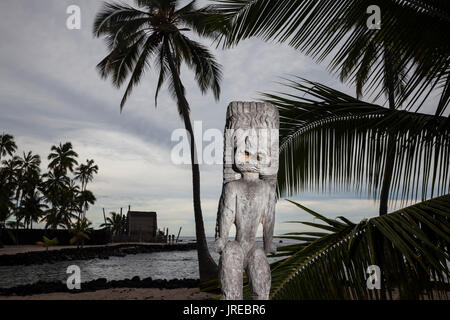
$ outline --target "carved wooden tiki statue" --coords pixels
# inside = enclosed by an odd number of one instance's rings
[[[256,102],[232,102],[228,107],[225,131],[224,156],[224,183],[217,218],[215,250],[221,254],[219,275],[222,287],[223,299],[228,300],[242,300],[243,288],[243,271],[245,270],[249,278],[253,299],[268,300],[271,282],[270,268],[266,258],[266,253],[273,253],[277,250],[272,241],[275,217],[276,189],[276,179],[278,170],[279,144],[279,117],[277,108],[269,104]],[[263,226],[264,250],[255,243],[256,235],[260,222]],[[229,230],[234,223],[236,228],[236,237],[234,241],[228,241]]]

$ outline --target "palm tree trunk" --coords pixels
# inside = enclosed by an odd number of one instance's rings
[[[192,170],[193,192],[193,200],[195,221],[197,248],[199,264],[200,282],[216,279],[218,275],[218,269],[217,265],[212,258],[209,252],[206,240],[201,207],[200,192],[200,172],[197,160],[197,154],[193,131],[189,114],[189,105],[183,93],[182,86],[178,71],[175,65],[168,40],[165,40],[164,43],[169,65],[171,71],[178,102],[182,114],[181,114],[190,137],[191,161]]]

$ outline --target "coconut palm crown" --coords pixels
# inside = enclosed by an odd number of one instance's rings
[[[198,42],[190,39],[187,35],[192,34],[202,37],[214,37],[215,33],[209,33],[206,27],[206,21],[211,13],[206,9],[197,10],[195,6],[195,0],[180,7],[181,1],[173,0],[134,0],[137,8],[126,4],[110,3],[105,3],[95,19],[93,32],[95,37],[103,37],[109,50],[108,54],[97,66],[101,76],[105,79],[109,77],[112,81],[113,85],[119,88],[129,79],[120,105],[121,112],[135,85],[139,84],[145,73],[152,65],[157,69],[158,75],[155,97],[155,106],[157,103],[158,93],[165,82],[167,82],[170,93],[177,103],[178,111],[185,125],[190,141],[193,189],[193,198],[200,277],[201,281],[213,279],[217,276],[217,266],[209,253],[206,241],[201,208],[200,195],[200,174],[193,132],[190,117],[190,108],[185,95],[185,89],[180,78],[180,68],[183,62],[195,74],[195,80],[203,94],[211,90],[218,101],[220,95],[221,67],[207,48]]]

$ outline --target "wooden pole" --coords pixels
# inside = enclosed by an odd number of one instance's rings
[[[106,225],[107,221],[106,220],[105,210],[103,207],[103,213],[105,225]]]
[[[181,226],[180,228],[176,239],[176,243],[178,243],[179,238],[182,228]]]

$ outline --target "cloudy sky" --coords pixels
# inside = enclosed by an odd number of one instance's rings
[[[80,161],[93,158],[101,170],[89,187],[96,195],[97,201],[87,214],[97,227],[103,221],[102,210],[115,211],[130,206],[136,210],[157,211],[159,227],[169,227],[170,233],[176,233],[181,225],[185,236],[194,235],[191,174],[190,167],[171,163],[170,153],[175,144],[171,139],[172,131],[184,126],[177,113],[175,104],[166,90],[161,91],[158,108],[154,106],[155,73],[150,72],[129,99],[122,114],[118,111],[123,90],[116,90],[109,82],[101,80],[94,66],[108,53],[102,40],[93,38],[91,31],[94,17],[101,5],[101,1],[85,0],[1,0],[0,5],[0,37],[2,45],[0,56],[0,131],[14,135],[20,152],[32,150],[43,158],[42,170],[46,168],[50,146],[71,140]],[[211,95],[202,96],[188,70],[182,69],[182,78],[192,110],[191,121],[201,121],[204,130],[211,128],[223,130],[227,104],[234,100],[254,100],[259,98],[258,92],[278,89],[278,77],[293,74],[351,93],[352,89],[343,85],[326,71],[326,65],[319,65],[288,47],[252,39],[242,43],[235,49],[223,51],[206,42],[223,66],[224,75],[221,100],[217,103]],[[376,215],[377,203],[347,192],[325,195],[306,193],[292,198],[330,217],[345,216],[355,220]],[[218,202],[222,185],[222,167],[218,165],[201,165],[202,205],[207,235],[213,235]],[[312,220],[309,216],[281,199],[277,206],[276,234],[303,229],[297,225],[282,223],[288,220]],[[68,5],[78,5],[81,9],[81,30],[67,30],[66,25]]]

